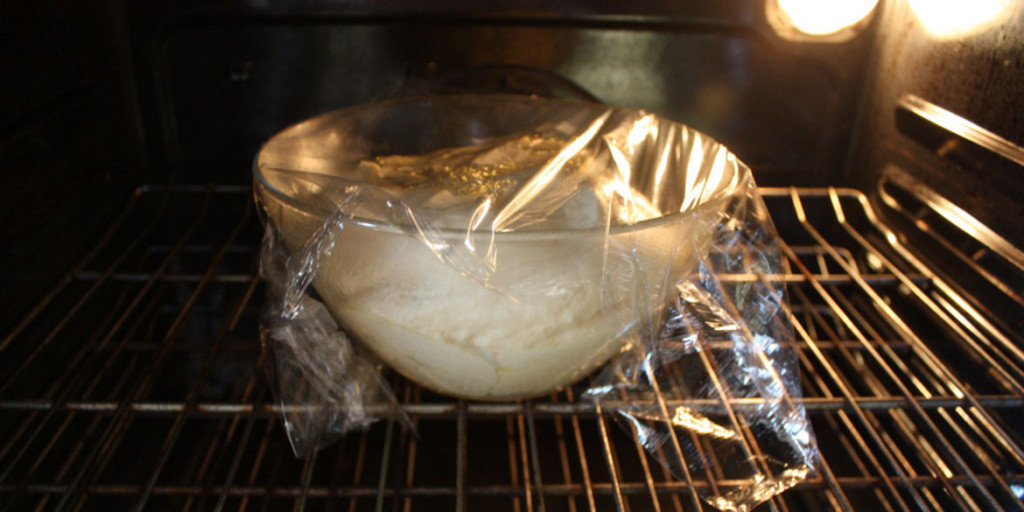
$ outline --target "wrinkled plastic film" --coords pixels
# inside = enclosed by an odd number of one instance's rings
[[[356,351],[356,347],[320,302],[311,296],[308,289],[318,258],[292,257],[273,224],[265,228],[260,257],[260,276],[266,284],[267,301],[261,317],[260,337],[270,361],[268,368],[275,399],[280,408],[287,435],[295,454],[300,457],[307,457],[350,431],[364,428],[383,417],[394,417],[408,425],[408,420],[399,408],[377,365]],[[337,224],[326,224],[299,254],[329,254]]]
[[[269,293],[262,335],[274,355],[277,389],[290,439],[299,454],[324,445],[339,435],[399,410],[380,372],[382,363],[423,385],[443,393],[475,399],[506,400],[543,394],[578,381],[604,364],[585,398],[598,402],[680,479],[694,482],[703,500],[723,510],[746,510],[797,483],[814,470],[815,444],[799,396],[792,332],[783,313],[783,286],[771,279],[781,271],[777,237],[748,169],[720,144],[687,127],[640,112],[587,103],[517,97],[471,95],[400,100],[328,114],[293,127],[270,141],[257,162],[257,192],[268,228],[262,267]]]
[[[770,277],[781,273],[778,238],[751,180],[748,186],[738,188],[732,199],[725,203],[716,220],[704,219],[714,226],[711,246],[691,273],[673,282],[678,293],[669,307],[657,335],[642,341],[605,367],[586,397],[601,402],[648,450],[680,478],[693,482],[704,500],[722,510],[748,510],[812,475],[818,452],[805,410],[793,400],[801,395],[791,328],[785,316],[783,286]]]

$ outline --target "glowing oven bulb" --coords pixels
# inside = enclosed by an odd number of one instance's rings
[[[793,28],[805,34],[819,36],[833,34],[843,29],[854,25],[866,17],[874,8],[878,0],[777,0],[778,6],[788,18]]]
[[[981,31],[1000,19],[1004,16],[1011,2],[1010,0],[972,0],[968,2],[960,0],[909,0],[910,7],[914,14],[929,33],[940,38],[966,36]]]

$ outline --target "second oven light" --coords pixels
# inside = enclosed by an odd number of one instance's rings
[[[914,14],[928,32],[938,38],[950,38],[966,36],[982,31],[1007,16],[1011,0],[973,0],[969,2],[958,0],[909,0],[910,7]]]

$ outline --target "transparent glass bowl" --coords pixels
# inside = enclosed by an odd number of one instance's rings
[[[657,184],[664,215],[633,224],[513,231],[438,229],[435,233],[451,247],[492,247],[495,258],[485,286],[479,279],[470,279],[439,256],[437,247],[407,234],[410,228],[377,218],[355,216],[347,221],[329,255],[318,255],[320,267],[313,284],[318,296],[343,328],[391,367],[416,382],[440,392],[473,399],[500,400],[542,395],[577,381],[651,331],[670,302],[677,277],[689,273],[707,249],[709,226],[691,213],[726,196],[731,183],[725,170],[704,178],[699,200]],[[289,249],[296,250],[321,228],[344,198],[347,181],[360,161],[383,155],[425,154],[435,150],[469,145],[484,138],[519,134],[558,122],[585,130],[594,119],[611,110],[632,112],[592,103],[500,95],[458,95],[399,100],[358,106],[332,112],[290,127],[269,140],[256,159],[254,186],[266,220],[275,224]],[[639,167],[632,178],[638,190],[651,192],[650,180]],[[278,169],[310,173],[315,179],[305,180]],[[695,149],[708,152],[708,138]]]

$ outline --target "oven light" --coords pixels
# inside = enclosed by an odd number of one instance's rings
[[[1001,18],[1009,6],[1012,0],[973,0],[966,2],[959,0],[909,0],[910,8],[927,31],[934,36],[941,38],[949,38],[969,35],[980,31]]]
[[[825,36],[837,33],[844,29],[852,26],[864,19],[874,8],[878,0],[774,0],[783,15],[794,29],[804,34],[815,36]]]

